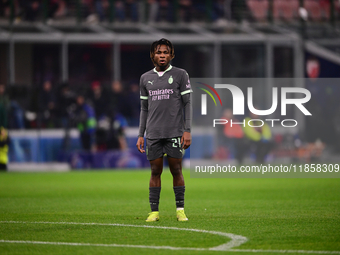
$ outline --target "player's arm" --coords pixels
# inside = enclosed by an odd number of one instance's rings
[[[181,83],[180,88],[182,99],[184,110],[184,132],[181,139],[182,148],[187,149],[191,144],[192,139],[191,134],[191,121],[192,117],[191,100],[191,91],[192,93],[189,77],[186,71],[183,75]]]
[[[140,114],[139,131],[137,143],[136,145],[138,150],[142,153],[144,153],[145,152],[144,147],[144,134],[146,129],[146,125],[148,112],[148,99],[147,92],[144,85],[141,78],[140,86],[140,90],[141,108]]]
[[[192,139],[191,134],[191,93],[188,93],[184,95],[183,94],[182,99],[184,107],[184,114],[185,118],[184,125],[184,132],[181,139],[181,143],[183,148],[186,149],[190,147]]]
[[[144,133],[146,129],[146,124],[148,112],[148,101],[142,98],[141,103],[140,122],[139,127],[139,131],[137,143],[136,145],[138,149],[141,153],[143,153],[145,152],[144,147]]]

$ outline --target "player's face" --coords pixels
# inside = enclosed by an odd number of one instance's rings
[[[156,48],[154,56],[154,62],[156,66],[156,70],[159,71],[163,71],[167,69],[169,65],[172,58],[170,52],[170,48],[165,45],[161,45]]]

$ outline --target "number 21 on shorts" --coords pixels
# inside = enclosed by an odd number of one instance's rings
[[[172,145],[173,147],[177,147],[180,148],[181,146],[181,144],[180,137],[176,138],[172,138],[173,144]]]

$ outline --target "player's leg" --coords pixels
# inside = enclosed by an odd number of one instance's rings
[[[159,220],[159,203],[161,187],[161,176],[163,169],[163,157],[154,160],[150,160],[151,170],[151,175],[149,185],[149,201],[151,209],[151,213],[149,213],[149,215],[146,221],[148,222],[157,221]]]
[[[170,171],[173,177],[173,187],[175,195],[176,203],[176,207],[179,211],[180,210],[184,209],[184,199],[185,187],[184,178],[182,172],[182,159],[180,158],[176,158],[168,157],[168,159]]]
[[[169,156],[168,159],[170,171],[173,177],[173,185],[174,187],[183,186],[185,185],[184,180],[184,178],[182,172],[182,158],[174,158]]]
[[[147,145],[146,149],[147,157],[150,162],[151,168],[151,175],[149,185],[149,201],[151,209],[151,212],[146,220],[147,222],[158,221],[159,219],[159,202],[161,187],[161,176],[163,169],[163,163],[162,144],[161,140],[151,140],[147,139]]]
[[[163,171],[163,157],[150,161],[151,169],[151,175],[150,180],[149,187],[161,187],[161,175]]]
[[[181,145],[179,136],[178,138],[173,138],[169,139],[165,147],[168,158],[169,165],[170,171],[173,177],[173,187],[175,195],[176,204],[177,212],[177,219],[180,221],[186,221],[188,220],[184,212],[184,201],[185,185],[184,178],[182,172],[182,159],[184,150]]]
[[[175,195],[176,205],[176,212],[178,221],[187,221],[188,219],[185,214],[184,209],[184,203],[185,187],[184,178],[182,172],[182,158],[176,158],[168,157],[168,159],[170,171],[173,177],[173,187]]]
[[[182,159],[184,154],[184,150],[181,145],[180,141],[180,137],[176,137],[178,138],[173,138],[167,139],[167,141],[164,146],[164,152],[167,153],[170,171],[173,177],[173,185],[174,187],[179,186],[184,186],[184,180],[182,172]]]

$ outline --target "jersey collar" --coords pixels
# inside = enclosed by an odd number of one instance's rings
[[[157,73],[159,77],[163,76],[165,72],[170,71],[172,69],[172,65],[168,65],[170,66],[161,74],[156,70],[156,67],[152,70]]]

